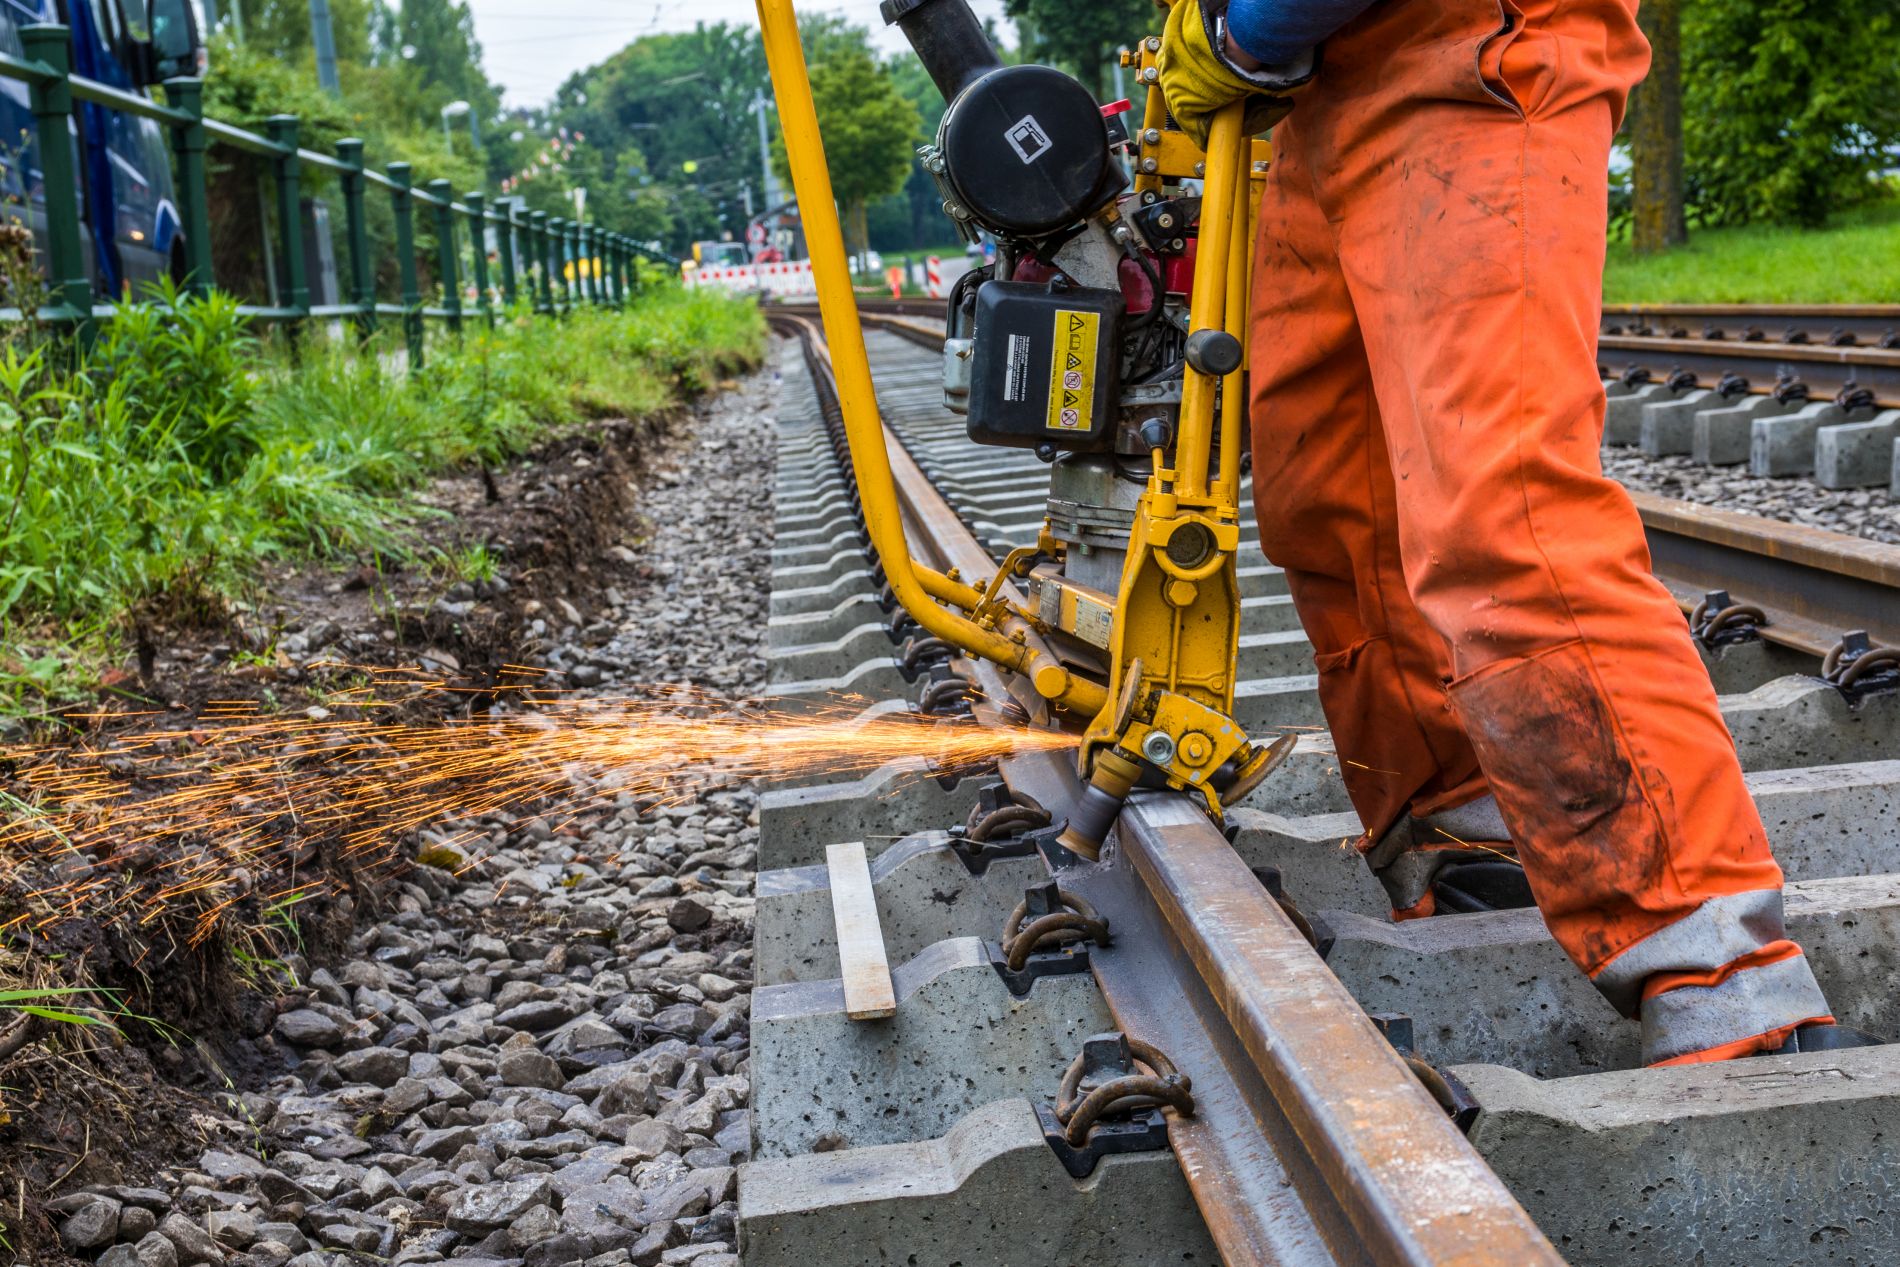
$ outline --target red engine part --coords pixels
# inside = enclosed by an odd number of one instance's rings
[[[1146,313],[1155,302],[1153,288],[1146,273],[1130,259],[1124,258],[1118,264],[1118,280],[1128,314]],[[1031,257],[1026,257],[1018,262],[1011,277],[1012,281],[1037,283],[1047,282],[1058,274],[1057,270]],[[1160,271],[1165,280],[1172,277],[1169,267],[1175,261],[1169,260],[1162,264]],[[1151,267],[1161,262],[1151,254],[1147,254]],[[1192,245],[1190,240],[1190,260],[1186,275],[1191,278],[1191,259]],[[1176,289],[1171,280],[1166,282],[1166,289],[1172,291]]]
[[[1166,257],[1161,272],[1165,289],[1169,292],[1185,295],[1191,295],[1198,240],[1197,236],[1188,236],[1184,251],[1178,255]]]

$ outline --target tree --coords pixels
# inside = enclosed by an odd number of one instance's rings
[[[550,111],[549,123],[585,134],[588,158],[598,169],[587,174],[590,203],[602,221],[642,239],[662,238],[677,253],[693,241],[744,232],[744,196],[749,186],[755,207],[764,194],[755,120],[750,108],[756,95],[770,88],[758,30],[720,24],[701,24],[691,31],[642,37],[562,84]],[[653,223],[656,211],[666,221],[663,228]]]
[[[1900,0],[1699,0],[1683,12],[1685,134],[1691,199],[1705,220],[1727,222],[1759,220],[1814,225],[1841,206],[1876,195],[1875,175],[1890,165],[1893,148],[1900,142],[1900,95],[1893,90],[1894,66],[1900,63]]]
[[[1104,0],[1098,3],[1077,4],[1072,0],[1005,0],[1005,11],[1016,21],[1026,57],[1067,70],[1106,100],[1112,87],[1113,61],[1120,46],[1134,46],[1144,35],[1159,34],[1166,17],[1151,0]]]
[[[835,198],[843,212],[847,240],[858,252],[868,247],[867,203],[900,190],[911,169],[913,147],[920,127],[916,109],[899,91],[892,77],[863,46],[846,46],[810,68],[809,76]],[[774,163],[789,186],[789,164],[781,141],[774,149]]]
[[[469,102],[479,122],[489,123],[499,111],[500,94],[481,69],[481,46],[475,36],[474,19],[465,0],[404,0],[393,16],[377,22],[378,59],[388,66],[403,68],[418,111],[433,120],[442,107],[458,99]]]
[[[1684,196],[1684,163],[1682,117],[1682,62],[1680,0],[1645,0],[1639,10],[1639,21],[1652,46],[1652,61],[1648,75],[1632,96],[1628,123],[1632,164],[1632,234],[1635,251],[1648,254],[1685,243],[1688,235]]]

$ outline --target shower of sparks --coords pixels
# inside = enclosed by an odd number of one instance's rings
[[[460,871],[480,865],[489,832],[475,821],[518,812],[576,813],[598,805],[674,806],[741,779],[849,778],[901,759],[914,759],[916,775],[979,766],[1015,752],[1071,748],[1074,738],[1055,732],[944,723],[910,714],[866,714],[863,700],[782,709],[729,701],[686,687],[659,687],[635,697],[579,698],[563,692],[515,688],[521,708],[431,722],[398,721],[398,689],[457,690],[448,683],[363,669],[369,684],[295,716],[267,714],[251,701],[212,702],[188,729],[161,726],[119,733],[90,745],[3,749],[8,820],[0,824],[0,892],[8,896],[0,934],[26,924],[39,929],[76,916],[143,926],[182,912],[192,921],[187,941],[203,942],[239,902],[281,908],[326,890],[335,869],[310,867],[310,846],[329,848],[356,873],[395,866],[407,859],[406,843],[427,830],[423,859]]]

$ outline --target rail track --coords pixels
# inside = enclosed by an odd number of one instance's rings
[[[1900,306],[1709,306],[1608,307],[1599,341],[1599,357],[1608,402],[1605,441],[1612,454],[1676,460],[1670,470],[1680,479],[1710,478],[1779,481],[1757,486],[1762,492],[1794,486],[1808,491],[1817,508],[1826,505],[1820,493],[1864,490],[1873,500],[1900,506],[1900,325]],[[933,332],[941,325],[941,304],[925,300],[869,300],[864,306],[867,320],[901,332],[907,322]]]
[[[1241,573],[1245,618],[1236,717],[1256,734],[1296,734],[1292,756],[1219,830],[1173,797],[1133,800],[1103,864],[1065,871],[1055,893],[1036,830],[1075,792],[1067,756],[1037,753],[951,780],[910,761],[851,782],[776,786],[762,797],[753,1042],[755,1159],[741,1181],[741,1235],[749,1263],[1065,1264],[1070,1263],[1872,1263],[1899,1257],[1900,1046],[1684,1068],[1638,1069],[1635,1035],[1564,960],[1533,911],[1487,911],[1395,925],[1346,840],[1357,834],[1282,576],[1255,552]],[[1844,1022],[1891,1034],[1900,1027],[1891,999],[1900,895],[1900,668],[1880,644],[1900,641],[1900,549],[1639,497],[1659,572],[1688,611],[1789,885],[1788,915]],[[783,395],[772,633],[774,691],[786,707],[856,695],[869,711],[920,707],[963,725],[1035,718],[1035,693],[893,624],[856,510],[816,317],[781,309]],[[1031,541],[1042,516],[1046,471],[1030,454],[971,447],[941,403],[930,306],[863,316],[912,548],[933,565],[987,578],[1006,543]],[[1060,1122],[1065,1070],[1166,1096],[1177,1109],[1139,1109],[1080,1134]],[[1084,933],[1028,953],[1007,934],[1047,918]],[[864,1003],[889,962],[889,1008]]]

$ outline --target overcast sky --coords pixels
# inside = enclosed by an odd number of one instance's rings
[[[509,106],[543,104],[570,74],[601,61],[626,44],[644,34],[689,30],[698,22],[756,26],[756,10],[749,0],[470,0],[487,75],[504,87],[504,100]],[[876,0],[842,0],[836,3],[798,4],[798,12],[835,12],[871,29],[877,46],[894,51],[907,48],[896,28],[884,29]],[[972,7],[981,19],[1001,18],[1002,0],[972,0]]]

